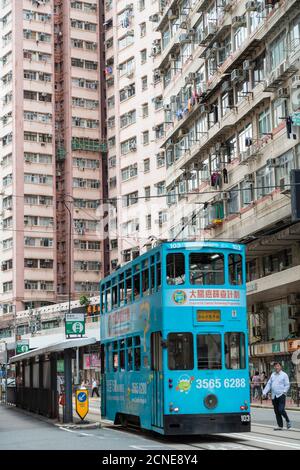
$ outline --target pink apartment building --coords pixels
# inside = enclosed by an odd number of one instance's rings
[[[105,109],[103,105],[104,91],[101,84],[104,71],[104,52],[101,45],[101,29],[104,21],[101,3],[97,0],[73,1],[51,0],[0,0],[0,26],[2,42],[0,69],[0,117],[1,227],[0,244],[1,280],[1,304],[3,313],[12,312],[14,307],[19,310],[67,300],[70,292],[72,300],[84,295],[97,295],[99,280],[107,268],[106,258],[108,250],[98,228],[98,207],[106,196],[105,185],[106,151],[105,138]]]

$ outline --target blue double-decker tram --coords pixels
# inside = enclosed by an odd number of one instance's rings
[[[166,435],[201,434],[250,431],[250,396],[247,349],[247,328],[244,245],[216,242],[177,242],[162,244],[119,269],[100,282],[101,321],[102,415],[118,424],[134,424]]]

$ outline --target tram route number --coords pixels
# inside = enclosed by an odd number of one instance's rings
[[[246,386],[246,379],[232,378],[230,379],[224,379],[222,384],[222,379],[200,379],[196,380],[196,388],[199,389],[214,389],[214,388],[218,389],[222,387],[227,388],[245,388]]]

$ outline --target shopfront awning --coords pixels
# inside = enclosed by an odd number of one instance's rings
[[[9,362],[14,363],[22,361],[22,360],[41,355],[57,352],[63,351],[67,349],[78,348],[94,344],[97,342],[97,338],[78,338],[74,339],[70,339],[63,341],[49,344],[40,348],[37,348],[27,352],[12,357]]]

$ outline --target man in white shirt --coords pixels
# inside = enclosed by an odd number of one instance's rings
[[[263,391],[263,396],[267,395],[269,391],[271,391],[272,401],[277,422],[278,426],[274,430],[283,430],[283,421],[282,417],[284,417],[286,421],[287,425],[287,429],[291,429],[291,423],[285,410],[286,395],[290,387],[290,384],[288,376],[282,369],[281,362],[276,362],[274,365],[274,370],[275,370],[272,374]]]

